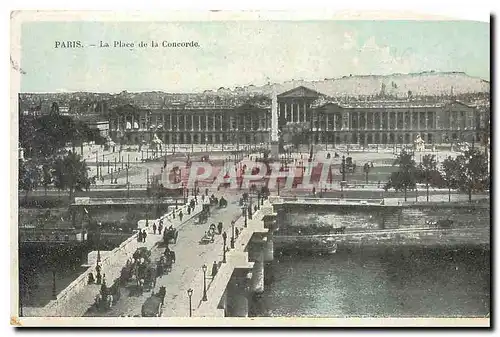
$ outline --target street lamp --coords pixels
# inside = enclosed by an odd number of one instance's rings
[[[202,266],[203,274],[203,294],[202,301],[207,301],[206,284],[206,275],[207,267],[205,264]]]
[[[244,227],[247,227],[247,207],[246,203],[245,203],[242,208],[242,210],[244,218]]]
[[[97,247],[97,265],[101,262],[100,247],[100,234],[101,222],[99,222],[98,225],[98,230]]]
[[[223,247],[223,258],[222,263],[226,263],[227,262],[226,259],[226,241],[224,236]]]
[[[193,288],[192,290],[191,288],[187,290],[188,295],[189,299],[189,317],[192,317],[192,302]]]
[[[232,230],[231,243],[231,249],[234,249],[235,238],[234,235],[235,237],[234,224],[234,219],[231,223]]]

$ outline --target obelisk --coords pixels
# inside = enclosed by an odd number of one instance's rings
[[[279,146],[278,123],[278,108],[277,95],[275,87],[273,85],[272,96],[272,102],[271,111],[272,115],[271,132],[271,137],[270,141],[271,147],[271,158],[275,159],[279,159]]]

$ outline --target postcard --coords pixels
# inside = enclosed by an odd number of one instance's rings
[[[12,261],[11,324],[18,326],[127,326],[131,327],[186,326],[270,326],[385,327],[408,326],[489,327],[491,306],[490,193],[490,24],[408,13],[377,15],[358,13],[239,12],[70,12],[12,11],[11,77],[12,193],[19,196],[12,201],[11,240]]]

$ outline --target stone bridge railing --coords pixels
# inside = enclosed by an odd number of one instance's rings
[[[247,297],[248,293],[254,291],[259,287],[258,282],[263,286],[264,260],[264,249],[269,248],[261,246],[256,249],[253,245],[267,244],[268,236],[272,230],[265,228],[264,219],[265,216],[274,214],[272,206],[269,201],[265,201],[261,208],[254,213],[252,219],[247,219],[247,227],[244,227],[244,217],[241,217],[236,221],[235,226],[243,228],[235,242],[234,249],[231,249],[226,255],[226,263],[222,263],[215,277],[210,283],[207,289],[207,295],[208,301],[201,301],[199,307],[196,308],[194,315],[198,317],[215,317],[234,316],[248,316],[248,301]],[[240,283],[238,289],[235,293],[234,288],[235,278],[247,286],[242,287]],[[237,275],[240,270],[242,275]]]
[[[312,205],[310,204],[325,205],[384,205],[384,199],[355,199],[333,198],[319,198],[297,197],[287,197],[271,196],[270,201],[274,204],[305,204]]]

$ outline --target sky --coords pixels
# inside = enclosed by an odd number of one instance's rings
[[[468,21],[230,21],[192,22],[72,22],[23,22],[21,29],[21,53],[19,63],[25,74],[21,75],[21,92],[67,92],[80,91],[103,92],[140,91],[195,92],[222,87],[230,88],[252,84],[258,85],[295,79],[316,80],[353,75],[412,73],[424,71],[459,71],[487,80],[490,76],[490,28],[488,23]],[[162,41],[175,42],[198,42],[198,47],[181,48],[161,47]],[[81,41],[83,48],[55,48],[56,41]],[[115,41],[134,43],[134,47],[112,47]],[[109,48],[99,48],[100,42],[111,44]],[[140,41],[148,42],[148,47],[138,47]],[[151,41],[159,42],[159,47],[151,47]]]

